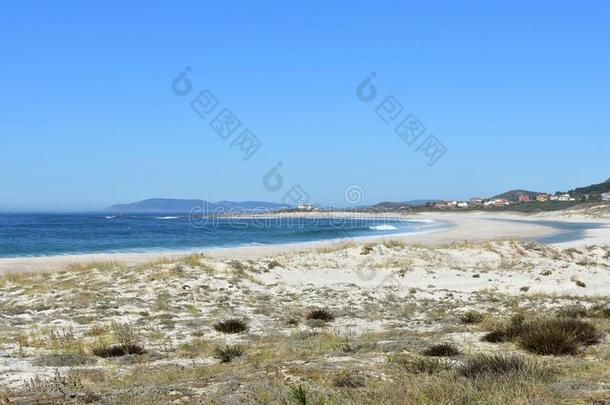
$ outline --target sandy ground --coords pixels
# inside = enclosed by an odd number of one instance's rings
[[[407,216],[412,219],[432,219],[442,221],[452,225],[448,229],[427,233],[398,235],[358,238],[359,242],[373,242],[385,239],[398,239],[408,243],[419,243],[431,245],[463,241],[479,242],[488,240],[536,238],[558,232],[551,226],[545,226],[523,222],[505,222],[506,219],[520,221],[545,220],[552,221],[605,223],[607,227],[588,231],[581,240],[565,243],[561,246],[610,245],[610,219],[592,219],[587,217],[557,213],[547,213],[539,215],[525,215],[502,213],[477,213],[426,213]],[[129,265],[144,263],[163,257],[168,258],[177,258],[184,255],[184,252],[161,252],[157,253],[117,253],[18,258],[0,258],[0,273],[19,271],[56,271],[72,264],[114,261]],[[243,247],[202,250],[209,256],[217,258],[257,258],[299,250],[317,248],[338,242],[334,240],[293,244]],[[309,216],[342,216],[342,214],[312,213]],[[382,214],[378,216],[389,216]]]

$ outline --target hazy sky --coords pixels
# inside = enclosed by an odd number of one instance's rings
[[[473,195],[488,196],[514,187],[553,192],[610,178],[610,1],[419,2],[393,1],[350,2],[220,1],[113,2],[44,2],[4,1],[0,13],[0,82],[3,95],[0,99],[0,210],[50,210],[99,209],[115,203],[160,197],[279,201],[297,183],[316,203],[344,203],[346,187],[357,184],[364,192],[364,202],[429,198],[467,198]],[[427,128],[411,146],[394,132],[396,125],[411,113]],[[242,123],[225,141],[209,123],[227,107]],[[205,119],[196,114],[189,103],[207,88],[219,103]],[[446,153],[432,166],[420,147],[431,133],[446,147]],[[249,160],[243,160],[238,140],[246,128],[263,143]],[[183,97],[172,93],[172,80],[189,65],[191,92]],[[357,97],[356,88],[373,71],[377,98],[365,103]],[[390,94],[404,109],[382,104],[388,124],[375,111]],[[279,161],[282,185],[272,173],[264,187],[263,176]]]

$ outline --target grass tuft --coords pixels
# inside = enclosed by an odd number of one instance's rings
[[[238,345],[228,345],[223,347],[217,347],[215,350],[215,357],[223,363],[230,363],[234,359],[243,355],[244,351],[243,347]]]
[[[335,315],[330,311],[326,309],[315,309],[310,312],[307,316],[308,321],[309,320],[318,320],[326,322],[331,322],[335,319]]]
[[[469,358],[459,369],[459,373],[465,377],[477,379],[487,377],[513,376],[528,377],[541,377],[548,373],[547,371],[542,369],[537,362],[530,360],[518,355],[508,354],[479,354]]]
[[[383,245],[387,248],[403,248],[406,246],[404,242],[400,240],[391,239],[389,240],[385,240],[383,241]]]
[[[342,388],[348,388],[352,389],[357,388],[361,388],[365,386],[365,379],[361,375],[351,372],[345,371],[340,373],[333,379],[333,383],[335,387]]]
[[[234,318],[218,322],[212,326],[218,332],[229,334],[235,334],[244,332],[248,330],[247,323],[241,319]]]
[[[127,345],[120,345],[102,346],[96,347],[92,349],[92,353],[96,356],[104,358],[120,357],[128,355],[141,355],[146,353],[145,349],[141,346],[136,344],[129,344]]]
[[[557,316],[561,317],[572,318],[579,318],[587,316],[587,310],[584,306],[580,305],[570,305],[557,309]]]
[[[423,356],[444,357],[450,357],[457,356],[461,354],[460,350],[454,345],[449,343],[440,343],[442,344],[437,344],[429,347],[422,352]]]
[[[290,402],[296,405],[308,405],[308,390],[301,385],[294,385],[289,388],[289,395]]]
[[[460,319],[462,323],[467,324],[474,324],[479,323],[484,319],[484,315],[476,311],[469,311],[461,315]]]
[[[570,318],[556,318],[554,319],[545,319],[534,321],[528,324],[518,338],[518,342],[521,347],[526,350],[533,353],[545,355],[558,355],[575,354],[581,345],[587,346],[599,343],[603,335],[592,323],[580,319]]]
[[[578,318],[569,317],[549,318],[536,318],[526,322],[522,316],[514,316],[508,324],[499,327],[485,335],[481,340],[494,343],[511,341],[515,342],[522,348],[532,353],[544,355],[561,355],[576,354],[580,346],[589,346],[600,342],[603,335],[592,323]]]

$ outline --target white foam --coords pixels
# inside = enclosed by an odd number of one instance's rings
[[[390,230],[394,230],[398,229],[398,228],[392,225],[388,225],[386,224],[384,225],[378,225],[369,227],[370,230],[386,231]]]
[[[158,217],[155,219],[160,220],[168,220],[177,219],[180,217],[172,216],[167,216],[163,217]]]
[[[436,223],[436,221],[431,219],[408,219],[404,221],[407,222],[425,223]]]

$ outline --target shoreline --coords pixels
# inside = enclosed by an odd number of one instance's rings
[[[573,246],[598,244],[605,245],[610,244],[610,221],[606,219],[595,219],[584,217],[571,217],[559,215],[528,215],[513,213],[430,213],[403,215],[392,213],[373,214],[367,213],[368,218],[397,218],[416,221],[431,219],[442,223],[447,227],[420,232],[362,236],[280,244],[205,248],[180,251],[171,250],[154,252],[102,253],[91,253],[68,255],[0,258],[0,274],[15,272],[57,271],[70,265],[97,262],[119,262],[128,265],[136,265],[164,258],[179,258],[190,254],[201,253],[214,258],[257,258],[286,253],[294,251],[315,249],[348,241],[355,241],[360,244],[378,242],[382,240],[395,239],[407,243],[415,243],[429,245],[442,245],[447,243],[468,241],[475,242],[502,239],[532,239],[561,234],[561,230],[553,226],[553,222],[572,223],[597,223],[606,225],[598,228],[584,231],[580,239],[555,244],[559,246]],[[354,217],[354,213],[299,213],[279,214],[279,216],[333,218]],[[274,216],[264,215],[269,218]]]

